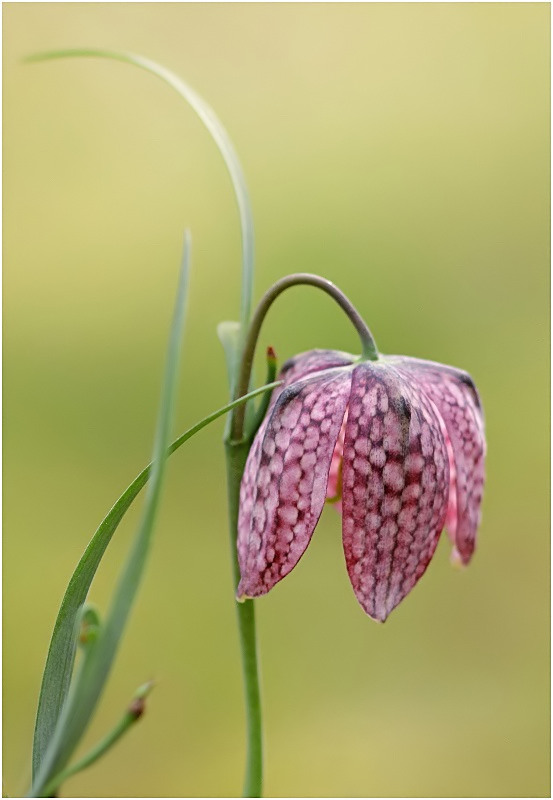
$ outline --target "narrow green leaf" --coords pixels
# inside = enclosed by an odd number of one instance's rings
[[[67,695],[75,658],[76,642],[75,632],[80,612],[99,564],[114,533],[125,514],[150,477],[152,464],[148,464],[139,474],[118,499],[97,529],[79,562],[70,580],[58,613],[50,644],[42,681],[35,727],[33,761],[34,774],[36,775],[53,734],[62,706]],[[174,440],[167,450],[167,456],[172,454],[194,435],[209,424],[241,404],[280,385],[276,382],[257,389],[215,411],[201,420]]]
[[[152,461],[152,474],[140,524],[122,574],[108,615],[98,632],[96,640],[85,649],[85,656],[72,683],[33,785],[33,796],[41,796],[50,779],[65,767],[90,721],[108,676],[143,574],[161,496],[175,400],[181,343],[185,317],[188,281],[190,239],[187,231],[172,326],[170,333]]]
[[[242,334],[246,330],[249,323],[253,291],[254,263],[254,233],[252,212],[243,170],[231,140],[223,125],[213,110],[200,95],[176,75],[156,62],[133,53],[113,51],[92,48],[74,48],[35,54],[24,60],[30,62],[77,57],[97,57],[110,59],[130,64],[145,70],[158,77],[170,86],[192,107],[207,129],[218,148],[231,178],[240,216],[242,243],[242,281],[241,312]]]

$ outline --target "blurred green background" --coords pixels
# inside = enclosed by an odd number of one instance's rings
[[[462,366],[472,373],[484,400],[489,448],[484,514],[478,551],[469,570],[453,571],[444,538],[425,577],[384,626],[374,624],[359,609],[345,573],[338,516],[327,510],[305,558],[288,578],[257,604],[265,702],[266,794],[274,796],[547,796],[549,792],[549,368],[549,6],[545,4],[7,4],[4,10],[4,787],[11,796],[26,791],[36,699],[51,629],[68,577],[98,522],[150,455],[163,358],[185,225],[193,232],[193,272],[176,433],[226,401],[225,368],[215,326],[238,315],[241,242],[231,185],[215,147],[193,113],[159,80],[124,64],[91,60],[22,65],[25,54],[61,47],[88,46],[131,50],[157,60],[188,80],[216,109],[236,145],[248,180],[256,224],[256,297],[278,277],[298,269],[317,272],[336,282],[356,303],[384,352],[408,354]],[[227,796],[240,792],[244,751],[242,692],[229,563],[220,420],[173,457],[148,574],[106,693],[81,752],[116,722],[135,688],[150,676],[158,682],[144,721],[99,764],[63,788],[76,796]],[[281,360],[312,346],[356,350],[356,333],[327,297],[302,287],[278,300],[263,331],[261,345],[273,344]],[[104,609],[138,519],[139,502],[109,548],[90,597]]]

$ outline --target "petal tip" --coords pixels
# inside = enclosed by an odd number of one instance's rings
[[[470,557],[468,558],[463,558],[456,546],[453,548],[450,555],[450,562],[453,567],[458,570],[464,570],[468,565]]]
[[[385,623],[390,613],[391,612],[384,609],[376,610],[369,612],[364,609],[366,614],[369,616],[372,621],[381,625]]]
[[[243,603],[247,600],[251,598],[244,589],[242,580],[240,582],[237,589],[235,594],[235,598],[238,603]]]

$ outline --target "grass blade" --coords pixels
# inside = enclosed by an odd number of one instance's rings
[[[148,464],[121,495],[98,527],[72,575],[60,607],[52,635],[42,681],[35,727],[33,757],[33,774],[36,775],[53,734],[60,713],[68,691],[75,659],[76,645],[75,630],[80,611],[85,601],[93,579],[106,549],[125,514],[150,477],[152,464]],[[241,404],[279,386],[279,381],[259,388],[213,412],[190,428],[173,441],[166,452],[168,457],[193,436],[209,424]]]
[[[110,59],[130,64],[145,70],[158,77],[174,89],[191,106],[205,126],[219,149],[231,178],[240,216],[242,243],[242,263],[241,330],[243,337],[249,322],[253,292],[254,264],[254,238],[253,217],[243,170],[231,140],[223,125],[211,107],[187,84],[171,71],[151,60],[136,54],[92,48],[74,48],[35,54],[24,60],[29,62],[78,57],[97,57]]]
[[[86,728],[94,711],[109,673],[143,574],[158,508],[163,484],[170,430],[173,417],[182,334],[185,320],[189,264],[189,235],[187,231],[175,307],[169,340],[154,447],[150,482],[142,516],[134,542],[115,593],[111,608],[95,642],[87,653],[71,686],[35,779],[33,787],[33,796],[41,796],[49,780],[66,765]]]

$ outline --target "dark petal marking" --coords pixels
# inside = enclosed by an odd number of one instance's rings
[[[275,388],[272,393],[265,419],[269,417],[278,398],[287,387],[312,373],[343,366],[348,366],[356,360],[356,356],[340,351],[315,349],[297,355],[285,362],[277,379],[283,382],[282,386]]]
[[[324,506],[331,459],[340,430],[350,392],[352,371],[348,369],[334,369],[320,375],[312,375],[286,388],[276,402],[272,412],[258,432],[248,458],[241,487],[241,499],[238,526],[238,550],[241,576],[237,597],[255,597],[266,593],[296,565],[307,547]]]
[[[474,551],[477,531],[481,516],[481,504],[484,481],[484,460],[486,448],[483,418],[478,393],[471,378],[466,372],[432,362],[409,358],[398,358],[395,366],[410,380],[415,380],[436,406],[443,419],[451,444],[455,466],[457,517],[454,535],[456,548],[464,565],[469,562]]]
[[[343,505],[343,544],[348,572],[356,597],[366,613],[376,620],[384,621],[393,608],[407,595],[425,571],[437,545],[447,511],[449,472],[446,445],[432,404],[415,387],[411,387],[390,367],[363,363],[354,369],[344,444],[342,499]]]

